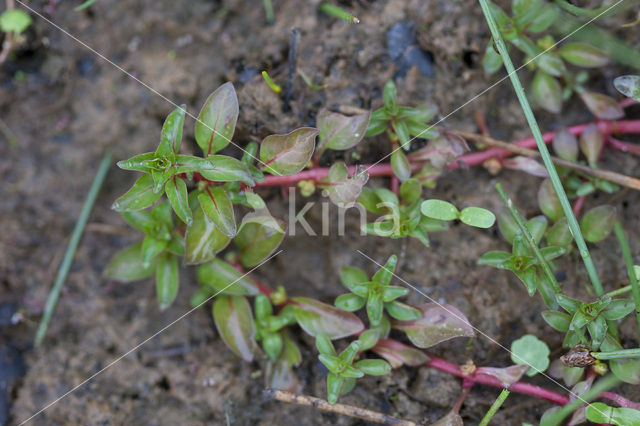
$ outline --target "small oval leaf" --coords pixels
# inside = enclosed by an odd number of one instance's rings
[[[262,142],[260,148],[260,160],[263,164],[264,168],[263,170],[274,175],[290,175],[298,172],[304,168],[310,160],[314,150],[315,142],[315,138],[319,133],[317,129],[306,127],[297,129],[287,134],[281,135],[271,135],[266,137]]]
[[[304,297],[293,297],[295,317],[298,323],[307,333],[315,337],[320,334],[325,336],[330,339],[338,339],[358,333],[364,329],[364,325],[358,317],[351,313],[320,302],[316,300]]]
[[[370,112],[365,113],[353,116],[347,116],[339,113],[331,112],[326,109],[321,109],[317,117],[317,126],[319,130],[319,149],[329,148],[335,150],[345,150],[353,147],[359,143],[363,138],[366,132],[370,117]]]
[[[213,307],[213,315],[216,326],[222,338],[228,347],[236,354],[248,362],[252,361],[256,350],[254,322],[249,303],[244,296],[238,296],[220,295],[214,300]]]
[[[458,337],[473,337],[475,334],[472,326],[462,312],[452,305],[444,304],[429,303],[419,306],[423,317],[415,321],[407,322],[394,322],[393,327],[405,332],[413,344],[421,348],[425,348],[430,347],[447,340]]]
[[[203,192],[198,195],[198,200],[204,212],[215,224],[218,229],[229,238],[233,238],[236,234],[236,229],[235,214],[233,209],[233,205],[224,187],[206,187]]]
[[[211,262],[198,266],[196,270],[197,278],[199,284],[209,286],[217,292],[222,292],[223,294],[236,295],[256,295],[260,293],[256,283],[246,275],[244,275],[227,263],[219,259],[213,259]]]
[[[156,261],[155,257],[147,267],[142,263],[142,241],[137,243],[117,253],[111,260],[105,269],[104,274],[106,277],[122,282],[130,282],[146,278],[152,276],[155,272]]]
[[[233,135],[239,113],[239,108],[237,96],[232,83],[227,82],[214,91],[205,102],[195,125],[195,137],[198,144],[206,156],[214,154],[228,145]]]

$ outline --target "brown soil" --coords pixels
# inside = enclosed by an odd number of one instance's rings
[[[171,309],[159,312],[151,280],[123,285],[102,278],[102,271],[112,255],[138,238],[109,206],[133,181],[135,175],[112,168],[103,187],[42,347],[33,350],[31,342],[53,278],[104,149],[113,147],[116,160],[155,148],[162,121],[173,106],[41,19],[34,17],[36,23],[28,32],[28,44],[0,72],[0,109],[2,120],[19,138],[16,147],[0,136],[0,222],[0,324],[1,352],[0,421],[17,424],[185,312],[196,285],[192,269],[181,271],[181,292]],[[233,81],[242,105],[235,140],[241,143],[304,125],[313,125],[319,107],[378,107],[384,83],[397,71],[386,51],[386,33],[395,22],[415,21],[419,46],[434,55],[435,78],[424,77],[415,68],[396,80],[402,103],[435,102],[445,116],[498,78],[485,78],[479,61],[489,36],[478,5],[472,2],[408,0],[346,2],[362,21],[354,26],[316,13],[318,1],[275,0],[277,23],[266,26],[260,2],[243,0],[175,2],[99,0],[88,12],[73,12],[70,2],[47,1],[47,17],[165,96],[195,113],[209,93],[224,81]],[[265,400],[259,363],[246,364],[227,350],[214,329],[208,308],[193,313],[34,419],[33,424],[311,424],[354,425],[364,422]],[[255,276],[273,285],[283,284],[290,294],[312,295],[330,303],[342,290],[335,271],[346,264],[376,269],[355,250],[360,249],[380,262],[394,252],[402,256],[398,274],[434,299],[456,305],[474,325],[506,346],[527,332],[544,338],[558,357],[562,338],[539,318],[544,305],[538,297],[530,299],[512,275],[474,264],[485,251],[508,248],[495,231],[483,231],[461,226],[434,236],[430,251],[417,243],[358,236],[355,216],[345,237],[288,236],[282,246],[284,253],[257,271]],[[343,402],[414,420],[432,422],[445,414],[460,394],[460,380],[434,370],[401,368],[388,377],[365,379]],[[540,179],[508,170],[495,177],[478,168],[448,173],[427,196],[498,210],[501,204],[491,185],[499,179],[529,216],[538,214],[535,196]],[[474,130],[473,112],[484,111],[493,136],[511,140],[529,133],[510,86],[504,82],[446,120],[443,126]],[[327,89],[315,92],[295,78],[290,113],[282,113],[282,100],[267,88],[257,71],[265,69],[281,84],[286,78],[290,29],[301,29],[297,66]],[[506,366],[510,361],[507,352],[478,336],[469,352],[463,339],[439,345],[432,353],[461,364],[470,356],[477,365]],[[640,253],[640,221],[635,207],[640,201],[638,193],[625,191],[591,198],[588,205],[609,202],[616,205],[630,232],[633,253]],[[496,424],[534,423],[551,404],[514,394],[495,420]],[[592,254],[608,289],[627,280],[614,238],[593,247]],[[325,396],[324,374],[308,336],[299,336],[305,362],[297,371],[306,394]],[[495,389],[477,386],[467,399],[460,413],[469,424],[476,424],[499,392]],[[586,275],[576,253],[561,262],[567,294],[585,297]],[[572,102],[560,118],[539,113],[547,129],[591,119],[578,103]],[[626,154],[607,151],[606,167],[637,177],[637,161]],[[363,160],[374,161],[389,150],[383,141],[372,141],[359,148]],[[273,214],[286,219],[288,213],[277,190],[264,190]],[[611,91],[610,72],[592,75],[595,88]],[[196,152],[192,120],[186,124],[186,150]],[[318,233],[321,211],[317,204],[306,216]],[[623,386],[621,393],[639,400],[639,390]],[[624,338],[633,338],[633,321],[622,326]],[[412,294],[409,302],[423,303],[422,295]],[[16,325],[9,320],[17,312],[24,318]],[[554,389],[543,377],[532,381]],[[16,71],[27,73],[23,81],[13,78]],[[29,2],[40,11],[43,2]]]

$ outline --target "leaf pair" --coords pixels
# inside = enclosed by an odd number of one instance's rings
[[[329,372],[327,379],[327,390],[329,403],[334,404],[337,400],[339,396],[348,393],[355,385],[356,379],[363,377],[365,374],[378,376],[388,374],[392,368],[386,361],[379,359],[368,359],[356,361],[356,358],[362,347],[362,340],[353,341],[345,350],[338,354],[330,340],[325,335],[318,335],[316,338],[316,346],[319,352],[319,359],[327,368]]]

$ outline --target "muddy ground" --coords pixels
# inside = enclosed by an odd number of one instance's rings
[[[27,33],[28,43],[0,72],[0,118],[18,139],[15,144],[0,136],[0,423],[17,424],[185,312],[196,285],[192,269],[181,270],[181,290],[175,304],[165,312],[158,311],[152,280],[124,285],[102,278],[103,269],[115,252],[139,239],[109,205],[133,183],[134,174],[110,168],[42,347],[34,350],[31,342],[58,265],[104,149],[113,148],[115,160],[155,148],[164,116],[174,107],[41,18],[35,17],[35,25]],[[32,7],[166,97],[196,113],[208,94],[226,80],[236,84],[241,110],[235,139],[239,144],[304,125],[313,125],[319,107],[379,107],[383,84],[395,75],[401,101],[410,105],[432,100],[445,116],[498,78],[485,78],[479,62],[489,35],[476,2],[431,0],[361,1],[343,3],[360,17],[360,25],[351,25],[316,13],[317,1],[275,0],[276,23],[266,26],[260,2],[245,0],[169,2],[100,0],[86,12],[73,12],[73,2],[28,2]],[[308,424],[357,425],[362,421],[265,400],[259,363],[246,364],[227,350],[214,329],[208,308],[193,313],[34,419],[32,424]],[[380,262],[393,253],[401,254],[400,275],[434,299],[456,305],[474,325],[506,346],[527,332],[544,338],[558,357],[562,336],[550,331],[538,314],[545,307],[538,297],[530,299],[511,275],[474,264],[485,251],[508,248],[495,230],[485,231],[459,226],[433,237],[433,247],[427,251],[418,243],[359,236],[354,216],[346,236],[310,237],[302,234],[285,238],[282,254],[254,274],[274,286],[282,283],[290,294],[312,295],[330,303],[342,290],[335,271],[344,264],[358,265],[372,272],[376,268],[354,250],[361,249]],[[434,370],[399,368],[390,377],[366,379],[341,401],[411,420],[433,422],[447,412],[461,392],[460,380]],[[428,195],[449,200],[460,206],[476,205],[495,210],[501,206],[491,184],[501,181],[528,215],[538,214],[535,199],[539,179],[511,170],[492,176],[482,168],[449,172]],[[473,113],[483,111],[493,136],[509,140],[527,135],[525,121],[506,81],[447,119],[443,126],[476,131]],[[387,50],[387,32],[397,22],[414,22],[419,47],[433,56],[435,77],[424,76],[415,67],[401,77]],[[291,29],[300,28],[298,67],[326,89],[314,92],[298,76],[294,81],[290,113],[282,113],[282,100],[268,89],[257,72],[266,68],[278,82],[285,82]],[[470,356],[477,365],[506,366],[511,362],[505,351],[479,336],[469,353],[463,340],[441,344],[431,352],[460,364]],[[589,199],[589,206],[606,202],[616,205],[629,230],[633,253],[640,253],[639,194],[627,191]],[[627,280],[614,238],[593,247],[592,255],[609,290]],[[514,394],[495,420],[496,424],[534,423],[551,404]],[[307,394],[325,396],[324,376],[310,338],[300,335],[305,362],[297,371]],[[475,386],[460,411],[466,423],[476,424],[498,393],[497,389]],[[586,276],[576,253],[559,263],[566,293],[585,297]],[[574,101],[559,118],[540,113],[544,129],[589,121],[592,117]],[[637,177],[637,160],[619,152],[606,152],[605,167]],[[364,161],[375,161],[389,150],[385,142],[373,140],[358,149]],[[274,214],[286,219],[288,212],[277,190],[261,190]],[[608,82],[616,72],[592,73],[591,87],[614,94]],[[185,150],[196,152],[192,121],[187,120]],[[321,212],[319,205],[306,215],[311,225],[319,231]],[[630,398],[640,399],[638,390],[627,386],[620,391]],[[634,336],[633,324],[624,324],[623,336]],[[532,381],[554,389],[543,377]],[[637,38],[638,29],[618,34]],[[424,300],[414,293],[409,300],[417,304]],[[631,108],[630,115],[640,116],[640,110]],[[370,184],[388,185],[384,179]]]

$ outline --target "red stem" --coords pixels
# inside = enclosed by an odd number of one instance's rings
[[[428,366],[443,371],[462,378],[470,380],[476,383],[502,388],[504,387],[501,381],[495,377],[482,374],[478,374],[464,375],[460,369],[460,366],[429,354],[430,361],[425,364]],[[569,402],[569,398],[559,393],[534,385],[522,382],[517,382],[508,387],[509,390],[541,398],[560,405],[565,405]]]
[[[264,182],[256,183],[256,187],[290,186],[302,180],[312,180],[317,182],[327,177],[330,168],[315,167],[290,176],[275,176],[271,175],[265,176]],[[502,159],[513,154],[509,151],[498,148],[491,148],[486,150],[467,154],[460,157],[455,161],[449,164],[448,168],[458,168],[462,164],[469,166],[481,165],[489,159],[494,158]],[[619,121],[598,121],[596,124],[605,137],[609,138],[611,134],[640,134],[640,120],[621,120]],[[381,176],[394,176],[390,163],[381,163],[370,165],[360,165],[368,171],[370,177]],[[517,145],[528,148],[536,148],[536,143],[533,136],[512,142]],[[614,141],[611,146],[616,147],[623,143],[628,152],[640,153],[638,146],[620,141]],[[580,135],[590,122],[570,127],[569,131],[575,135]],[[546,143],[551,143],[556,132],[548,132],[543,134],[543,138]],[[422,166],[423,162],[411,162],[411,168],[412,172],[418,171]],[[358,166],[348,166],[349,174],[354,174]]]

